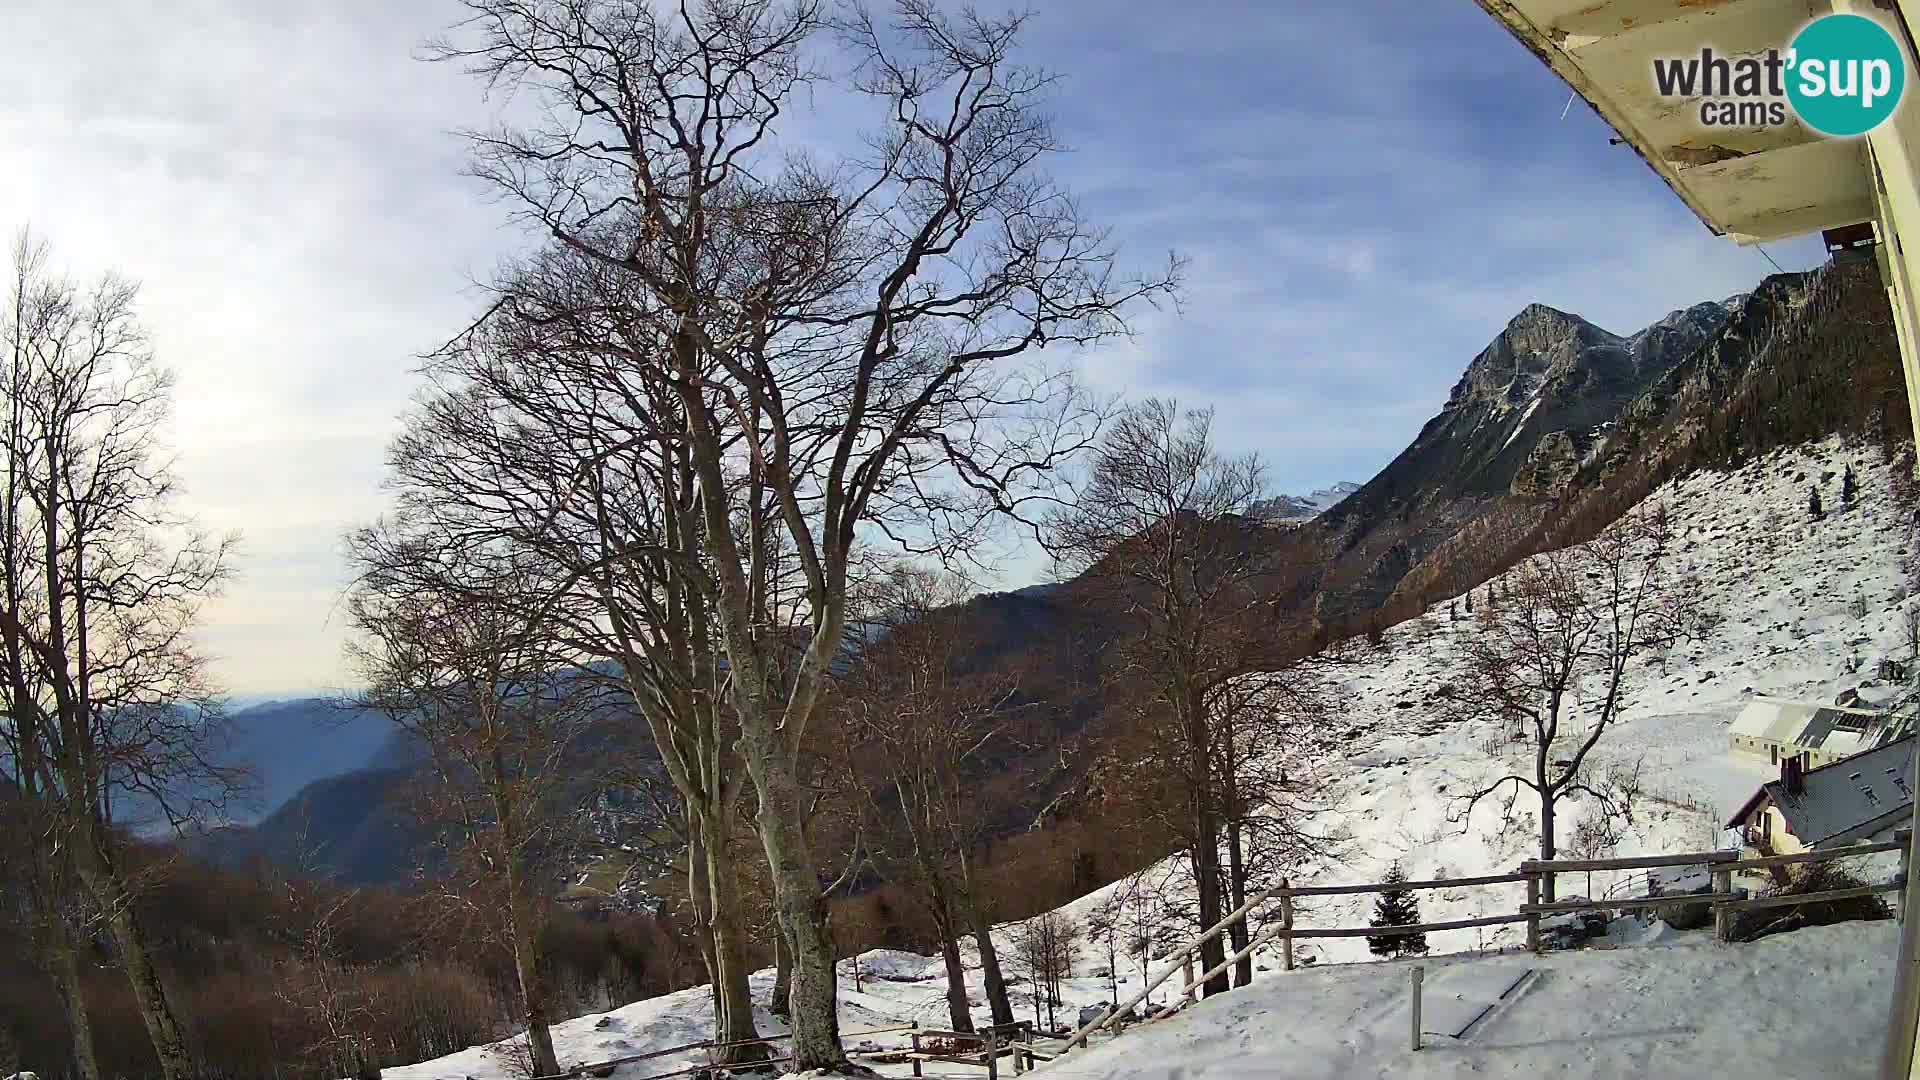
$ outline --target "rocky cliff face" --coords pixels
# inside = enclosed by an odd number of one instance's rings
[[[1473,521],[1515,500],[1531,504],[1563,497],[1598,442],[1630,403],[1723,332],[1739,305],[1737,298],[1679,309],[1631,336],[1614,334],[1574,314],[1540,304],[1527,305],[1467,366],[1442,409],[1380,474],[1318,520],[1336,534],[1348,563],[1345,586],[1326,606],[1349,612],[1380,604],[1405,572]]]

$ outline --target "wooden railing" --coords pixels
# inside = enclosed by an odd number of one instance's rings
[[[1255,896],[1184,947],[1164,958],[1169,967],[1128,1000],[1111,1005],[1098,1019],[1080,1026],[1068,1036],[1065,1050],[1087,1045],[1091,1034],[1114,1024],[1188,963],[1204,945],[1249,918],[1253,910],[1271,898],[1279,901],[1280,917],[1237,952],[1187,983],[1171,1012],[1195,1000],[1201,986],[1270,941],[1279,940],[1285,969],[1295,968],[1293,943],[1297,940],[1392,936],[1520,923],[1527,924],[1526,942],[1529,952],[1542,950],[1541,924],[1544,917],[1556,914],[1615,911],[1703,904],[1713,906],[1716,941],[1728,941],[1734,914],[1743,911],[1859,897],[1904,890],[1909,870],[1908,830],[1899,830],[1894,840],[1743,860],[1736,851],[1721,850],[1605,859],[1526,861],[1514,873],[1443,879],[1293,887],[1286,878]],[[1528,896],[1517,912],[1390,927],[1297,928],[1294,901],[1297,897],[1366,894],[1515,884],[1525,883]],[[1843,859],[1896,850],[1901,852],[1901,869],[1894,879],[1883,883],[1793,895],[1747,898],[1733,891],[1732,874],[1743,871]],[[1542,902],[1545,884],[1563,873],[1671,868],[1697,865],[1708,867],[1713,875],[1710,893]]]
[[[1019,1075],[1033,1067],[1037,1056],[1033,1044],[1033,1028],[1028,1021],[1016,1021],[1008,1024],[990,1025],[977,1032],[964,1032],[934,1029],[915,1029],[912,1034],[910,1059],[914,1077],[923,1076],[923,1061],[941,1061],[984,1066],[989,1080],[998,1080],[998,1058],[1003,1054],[1012,1054],[1014,1075]],[[927,1048],[922,1039],[937,1039],[948,1043],[965,1042],[981,1045],[981,1051],[965,1054],[936,1052]]]
[[[1841,846],[1791,854],[1743,858],[1735,851],[1692,852],[1670,855],[1591,860],[1523,861],[1520,872],[1534,876],[1528,887],[1528,901],[1519,910],[1529,918],[1529,949],[1539,950],[1539,917],[1550,914],[1592,912],[1681,905],[1710,904],[1713,909],[1715,940],[1723,943],[1731,938],[1733,916],[1744,911],[1903,892],[1910,868],[1909,830],[1901,829],[1888,841]],[[1540,884],[1560,873],[1602,870],[1645,869],[1695,865],[1707,866],[1712,874],[1711,892],[1544,903],[1539,901]],[[1891,851],[1900,851],[1900,868],[1894,879],[1882,883],[1805,893],[1749,898],[1733,891],[1732,878],[1738,872],[1831,861]],[[1894,904],[1897,913],[1904,905]]]
[[[578,1064],[556,1073],[532,1077],[531,1080],[571,1080],[592,1074],[608,1072],[618,1067],[687,1053],[737,1048],[743,1046],[770,1045],[792,1039],[791,1032],[778,1032],[750,1040],[722,1041],[706,1040],[598,1062]],[[665,1073],[653,1074],[640,1080],[666,1080],[714,1069],[714,1064],[709,1062]],[[842,1038],[917,1030],[918,1023],[846,1032],[842,1032]],[[793,1055],[787,1054],[768,1058],[769,1065],[789,1061]]]

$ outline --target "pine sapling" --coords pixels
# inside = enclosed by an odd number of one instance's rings
[[[1417,901],[1411,889],[1391,888],[1377,895],[1374,915],[1369,924],[1373,928],[1411,926],[1421,923]],[[1368,938],[1369,950],[1377,956],[1423,955],[1428,949],[1424,931],[1404,934],[1378,935]],[[1403,885],[1408,879],[1397,859],[1391,866],[1384,883],[1389,886]]]

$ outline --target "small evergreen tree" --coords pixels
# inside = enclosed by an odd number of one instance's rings
[[[1473,595],[1470,590],[1466,595],[1465,601],[1465,613],[1471,616],[1474,612]]]
[[[1809,509],[1810,519],[1816,521],[1822,520],[1824,513],[1821,499],[1817,487],[1810,488]]]
[[[1391,888],[1377,895],[1374,917],[1370,921],[1370,926],[1375,928],[1417,925],[1420,921],[1417,900],[1411,890]],[[1417,933],[1371,936],[1368,941],[1370,951],[1379,956],[1421,955],[1429,951],[1424,932]],[[1391,867],[1384,883],[1390,886],[1404,883],[1407,879],[1397,859]]]
[[[1857,491],[1857,480],[1850,463],[1846,466],[1843,476],[1842,494],[1843,506],[1849,508],[1853,507]]]

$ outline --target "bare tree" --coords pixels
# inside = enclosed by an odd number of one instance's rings
[[[866,789],[876,825],[871,845],[885,865],[916,885],[940,935],[948,973],[950,1010],[956,1030],[973,1030],[958,947],[964,934],[975,934],[994,1023],[1012,1022],[1012,1010],[998,956],[972,881],[973,858],[990,824],[978,792],[997,750],[1007,744],[1020,710],[1011,702],[1018,685],[1011,675],[970,672],[964,635],[963,590],[957,580],[904,566],[889,577],[872,601],[881,613],[866,623],[866,638],[837,689],[843,712],[851,728],[855,783]]]
[[[679,405],[673,420],[696,486],[702,549],[714,576],[713,623],[728,665],[729,702],[740,723],[742,759],[758,794],[757,824],[793,957],[795,1069],[843,1066],[835,1016],[834,961],[816,859],[803,830],[809,804],[797,757],[846,634],[848,568],[869,535],[949,555],[967,552],[992,514],[1020,508],[1034,476],[1044,477],[1085,439],[1086,404],[1056,369],[1010,362],[1044,344],[1080,345],[1124,333],[1123,307],[1170,291],[1173,273],[1138,280],[1115,274],[1112,248],[1036,164],[1057,147],[1041,106],[1052,78],[1013,61],[1021,20],[946,16],[924,0],[901,0],[889,25],[857,11],[837,29],[884,127],[863,156],[820,168],[781,145],[776,124],[798,90],[816,79],[813,39],[826,23],[814,1],[732,0],[670,10],[636,0],[467,0],[472,17],[439,54],[541,101],[549,122],[475,136],[476,170],[554,241],[627,276],[648,298],[620,312],[654,328],[646,348],[621,348],[620,361],[657,368]],[[805,648],[768,629],[756,601],[765,552],[790,550],[804,583],[799,613]],[[544,318],[536,302],[515,310],[530,321]]]
[[[1152,399],[1128,407],[1103,436],[1073,506],[1053,516],[1049,541],[1064,569],[1083,571],[1083,581],[1102,590],[1122,634],[1111,650],[1111,681],[1139,711],[1135,782],[1157,791],[1177,810],[1168,820],[1191,858],[1201,928],[1214,926],[1225,912],[1226,881],[1219,855],[1230,821],[1257,804],[1256,792],[1235,789],[1243,765],[1258,759],[1245,755],[1244,726],[1265,705],[1246,676],[1279,667],[1294,627],[1280,615],[1282,588],[1294,582],[1299,560],[1287,537],[1269,530],[1249,516],[1261,494],[1262,468],[1256,457],[1222,458],[1213,446],[1210,411],[1183,411],[1175,402]],[[1202,966],[1211,971],[1225,959],[1225,944],[1217,936],[1203,944]],[[1229,988],[1224,970],[1206,984],[1209,995]],[[1267,685],[1280,686],[1285,678],[1274,674]]]
[[[110,274],[86,289],[50,271],[45,247],[23,233],[16,245],[5,333],[4,411],[5,471],[0,499],[0,680],[12,777],[22,794],[45,811],[32,851],[45,865],[35,877],[48,900],[58,896],[70,874],[113,937],[165,1077],[184,1078],[192,1069],[181,1028],[151,955],[133,900],[142,883],[123,871],[114,814],[130,807],[178,825],[218,807],[243,778],[210,756],[220,736],[220,707],[191,638],[201,601],[217,592],[225,578],[232,538],[211,538],[173,508],[174,487],[161,434],[170,408],[171,374],[154,361],[136,311],[137,286]],[[56,954],[56,982],[71,983],[60,926],[66,919],[46,910],[40,925]],[[79,1043],[87,1039],[82,1005],[74,989],[62,988]],[[90,1049],[77,1045],[81,1071],[89,1069]]]
[[[515,962],[533,1067],[540,1076],[559,1071],[550,1031],[550,990],[539,946],[556,850],[565,852],[559,831],[575,818],[568,797],[595,786],[567,756],[606,702],[597,685],[574,674],[566,648],[554,640],[559,620],[545,617],[562,596],[543,572],[509,554],[432,544],[432,532],[391,523],[355,533],[348,549],[357,577],[347,608],[358,638],[349,649],[366,686],[361,703],[384,714],[423,746],[440,784],[427,814],[451,836],[453,897],[493,920]]]
[[[1479,803],[1497,795],[1503,817],[1510,821],[1521,791],[1531,791],[1539,798],[1539,858],[1552,861],[1556,853],[1557,810],[1562,799],[1583,794],[1596,800],[1597,814],[1626,815],[1638,777],[1635,768],[1596,771],[1591,756],[1632,701],[1632,666],[1658,659],[1699,626],[1697,586],[1672,576],[1667,565],[1673,533],[1664,506],[1630,513],[1584,544],[1537,555],[1509,574],[1497,600],[1483,605],[1461,651],[1459,686],[1453,710],[1462,717],[1519,729],[1528,759],[1521,768],[1457,799],[1451,813],[1465,828]],[[1544,900],[1553,901],[1552,878],[1548,879]]]
[[[1029,978],[1034,1000],[1036,1026],[1040,1025],[1040,1012],[1043,1002],[1046,1010],[1046,1027],[1050,1030],[1058,1030],[1056,1009],[1063,1004],[1062,983],[1071,977],[1080,958],[1083,935],[1081,926],[1071,918],[1057,911],[1049,911],[1026,920],[1016,926],[1013,933],[1015,954]]]
[[[715,586],[702,532],[699,488],[684,443],[676,439],[678,403],[661,368],[624,362],[657,346],[653,324],[630,316],[647,302],[622,275],[567,248],[542,253],[514,269],[507,286],[524,310],[538,307],[537,320],[501,310],[427,360],[430,387],[389,457],[400,507],[462,543],[502,544],[556,569],[574,600],[548,614],[583,677],[610,682],[633,701],[676,796],[693,922],[715,997],[715,1040],[727,1044],[722,1064],[766,1058],[753,1022],[735,851],[746,775],[738,753],[739,732],[712,609]],[[773,628],[792,584],[791,562],[769,544],[755,587],[756,625]]]

